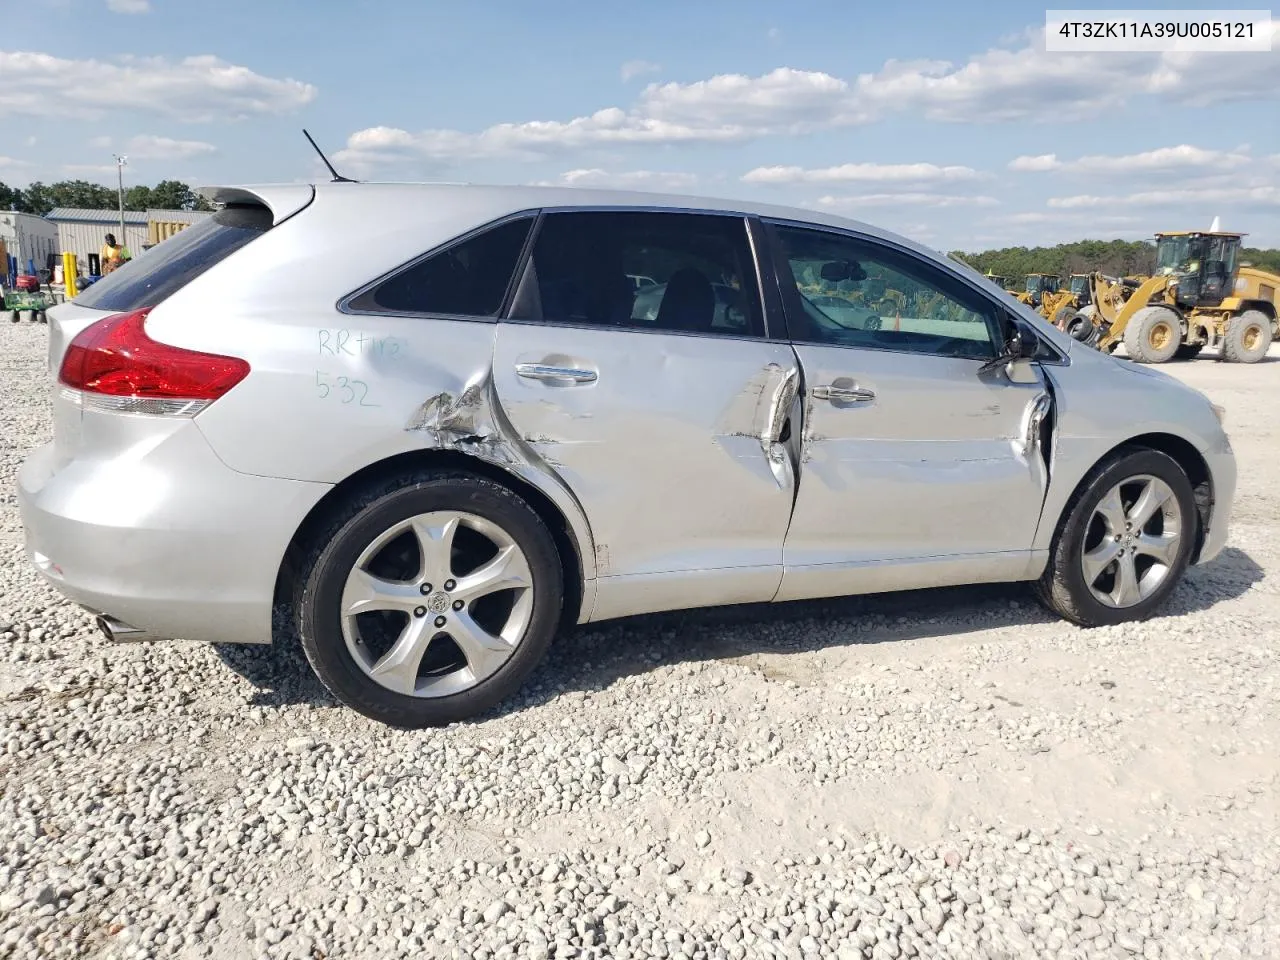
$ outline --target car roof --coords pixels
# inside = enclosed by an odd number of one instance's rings
[[[359,191],[373,204],[394,206],[396,199],[444,198],[451,194],[459,196],[483,194],[487,201],[505,206],[512,212],[537,208],[615,208],[691,210],[797,221],[858,232],[904,246],[922,254],[954,263],[941,252],[908,238],[865,222],[809,208],[754,202],[748,200],[640,191],[557,186],[484,184],[437,182],[322,182],[311,184],[257,184],[204,187],[199,192],[210,198],[242,196],[246,193],[268,198],[285,191],[314,188],[317,199],[329,193]]]

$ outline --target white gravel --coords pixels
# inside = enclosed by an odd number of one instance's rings
[[[388,731],[331,702],[292,649],[214,648],[188,643],[109,648],[84,614],[45,587],[24,561],[12,479],[24,452],[49,436],[44,327],[1,324],[0,341],[0,956],[17,958],[646,957],[681,958],[1280,957],[1280,812],[1277,808],[1280,519],[1275,411],[1280,408],[1280,364],[1230,367],[1205,360],[1168,367],[1223,403],[1243,473],[1230,549],[1218,562],[1191,572],[1163,617],[1141,625],[1083,631],[1051,619],[1014,586],[656,617],[586,629],[560,642],[520,699],[480,722],[420,734]]]

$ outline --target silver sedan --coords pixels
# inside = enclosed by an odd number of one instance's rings
[[[1189,563],[1211,561],[1223,548],[1237,472],[1219,414],[1203,396],[1163,374],[1081,347],[961,263],[866,224],[794,209],[680,197],[540,188],[326,183],[210,190],[219,210],[49,313],[55,439],[26,459],[18,483],[29,558],[60,592],[96,612],[108,638],[270,643],[273,607],[291,608],[310,664],[337,698],[375,719],[406,727],[456,722],[512,695],[562,628],[650,611],[1001,581],[1028,581],[1047,607],[1085,627],[1150,616],[1169,595]]]

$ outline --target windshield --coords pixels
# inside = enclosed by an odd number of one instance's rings
[[[236,250],[258,237],[272,226],[272,213],[264,207],[257,205],[236,205],[225,208],[174,235],[89,287],[74,301],[79,305],[95,309],[126,312],[156,305]]]
[[[1157,249],[1157,273],[1166,274],[1186,272],[1186,268],[1192,252],[1192,236],[1180,236],[1178,237],[1163,237],[1158,240]]]
[[[1079,295],[1087,292],[1089,283],[1087,276],[1072,276],[1070,283],[1070,289],[1073,294]]]

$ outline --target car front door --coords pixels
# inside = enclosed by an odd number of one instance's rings
[[[779,441],[798,383],[798,364],[788,343],[765,340],[759,283],[744,218],[684,212],[572,211],[544,214],[508,318],[497,325],[492,381],[502,410],[529,450],[555,471],[586,511],[594,540],[597,575],[595,618],[686,606],[772,599],[781,580],[782,545],[794,498],[793,466]],[[652,278],[637,290],[636,276]]]
[[[784,577],[779,600],[988,580],[1016,579],[1025,570],[1044,501],[1048,470],[1040,451],[1040,424],[1049,412],[1050,397],[1038,366],[1023,362],[1012,380],[1004,366],[986,367],[1004,341],[1004,311],[958,277],[913,252],[864,236],[773,223],[769,229],[790,335],[803,372],[803,418],[797,498],[784,549]],[[847,307],[824,306],[831,296],[841,299]]]

